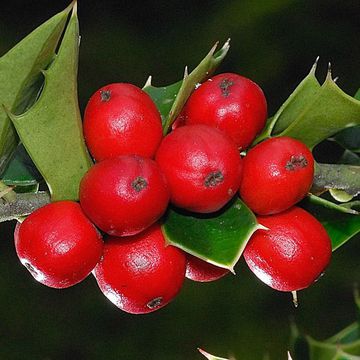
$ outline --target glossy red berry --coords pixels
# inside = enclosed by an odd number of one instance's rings
[[[288,137],[277,137],[266,140],[257,145],[249,151],[243,161],[243,179],[240,188],[240,196],[251,209],[258,214],[265,215],[277,213],[288,209],[306,196],[313,182],[314,170],[314,160],[311,151],[301,142],[295,139]]]
[[[204,125],[192,125],[177,128],[163,139],[156,155],[156,160],[167,179],[169,184],[172,202],[177,206],[194,212],[207,213],[216,211],[223,207],[235,194],[240,183],[242,166],[240,155],[235,144],[226,134],[214,128]]]
[[[219,267],[189,254],[187,254],[186,271],[185,275],[188,279],[199,282],[209,282],[217,280],[228,274],[230,270]]]
[[[30,214],[22,223],[17,224],[14,235],[16,252],[21,262],[30,272],[35,279],[45,285],[55,288],[66,288],[78,283],[88,276],[99,260],[102,254],[103,242],[100,234],[82,212],[79,204],[71,201],[60,201],[46,205]]]
[[[244,251],[244,257],[248,265],[254,274],[263,282],[276,290],[285,291],[294,291],[303,289],[311,285],[323,272],[329,263],[331,258],[331,241],[323,225],[314,217],[303,209],[297,207],[294,207],[284,212],[278,214],[258,217],[258,222],[269,230],[257,230],[251,238]]]
[[[187,124],[203,124],[213,126],[226,132],[235,142],[240,150],[247,148],[262,129],[264,127],[267,115],[267,104],[266,99],[262,90],[256,83],[245,77],[232,73],[222,73],[211,78],[197,88],[189,98],[184,109],[185,118]]]
[[[168,304],[179,292],[183,284],[185,273],[185,255],[181,250],[166,244],[159,225],[155,224],[140,234],[131,237],[123,238],[110,237],[105,243],[103,256],[93,273],[101,290],[108,299],[121,309],[127,312],[136,314],[152,312]]]
[[[150,159],[132,155],[103,160],[90,168],[83,178],[80,185],[80,204],[86,215],[102,230],[110,235],[121,236],[133,235],[142,231],[160,218],[166,210],[170,195],[166,180],[156,163]]]
[[[132,84],[124,83],[115,83],[103,87],[95,92],[91,97],[87,105],[85,110],[83,127],[85,139],[90,152],[94,158],[98,161],[122,155],[136,154],[146,157],[153,157],[159,145],[162,138],[162,128],[160,115],[155,105],[147,93]]]

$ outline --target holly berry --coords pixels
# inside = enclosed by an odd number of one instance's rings
[[[103,257],[95,268],[93,273],[101,290],[108,299],[121,309],[127,312],[136,314],[152,312],[166,305],[177,295],[181,288],[185,277],[185,255],[181,250],[166,244],[159,224],[155,224],[142,233],[131,237],[123,238],[110,237],[105,243]]]
[[[258,217],[258,222],[269,230],[257,230],[251,238],[244,251],[244,257],[251,271],[263,282],[276,290],[285,291],[297,291],[308,287],[319,277],[330,262],[331,254],[331,241],[323,225],[314,217],[303,209],[297,207],[294,207],[284,212],[274,215]]]
[[[229,270],[220,267],[207,262],[189,254],[187,254],[186,271],[185,275],[188,279],[199,282],[209,282],[217,280],[229,273]]]
[[[83,213],[78,203],[70,201],[60,201],[46,205],[30,214],[21,224],[17,224],[14,235],[16,252],[21,262],[29,271],[36,280],[45,285],[55,288],[66,288],[82,281],[93,269],[101,257],[103,243],[100,234]]]
[[[84,136],[89,150],[94,158],[98,161],[122,155],[134,154],[152,158],[156,151],[162,138],[162,131],[161,118],[158,110],[148,94],[139,88],[131,84],[125,83],[115,83],[103,87],[95,92],[91,97],[87,105],[85,110],[83,127],[84,131]]]
[[[242,162],[236,146],[226,134],[214,128],[204,125],[192,125],[177,128],[164,138],[156,154],[156,160],[168,181],[171,194],[171,201],[177,206],[194,212],[207,213],[216,211],[223,207],[234,195],[241,181]]]
[[[240,188],[240,196],[251,209],[258,214],[265,215],[277,213],[288,209],[306,196],[313,182],[314,170],[314,160],[311,151],[301,141],[288,137],[276,137],[264,141],[253,148],[249,150],[243,162],[243,179]]]
[[[156,163],[150,159],[132,155],[128,155],[102,161],[94,165],[85,175],[80,184],[80,203],[86,215],[102,230],[111,235],[120,236],[133,235],[142,231],[155,222],[162,216],[166,209],[169,201],[169,191],[166,180]]]
[[[263,92],[259,86],[248,78],[232,73],[224,73],[215,76],[209,79],[195,90],[189,98],[184,109],[186,124],[203,124],[213,126],[226,132],[235,142],[240,149],[244,149],[248,147],[260,131],[264,127],[267,115],[267,106],[266,99]]]

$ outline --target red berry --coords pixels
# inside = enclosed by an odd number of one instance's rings
[[[164,176],[154,160],[133,155],[128,155],[102,161],[94,165],[85,175],[80,184],[80,203],[86,215],[102,230],[111,235],[120,236],[133,235],[142,231],[160,218],[166,210],[169,200],[169,190]]]
[[[94,93],[91,97],[86,107],[84,117],[84,136],[90,152],[97,161],[122,155],[136,154],[146,157],[153,157],[159,145],[162,138],[162,131],[161,118],[158,110],[148,94],[139,88],[133,85],[125,83],[115,83],[103,87]]]
[[[127,312],[136,314],[152,312],[168,304],[179,292],[183,284],[185,272],[185,255],[181,250],[166,244],[159,225],[156,224],[140,234],[126,238],[111,237],[106,241],[102,259],[95,268],[93,273],[101,290],[108,299],[121,309]]]
[[[243,173],[243,177],[240,189],[240,196],[251,209],[258,214],[265,215],[277,213],[288,209],[306,196],[313,182],[314,170],[314,160],[311,151],[301,142],[295,139],[287,137],[276,137],[264,141],[253,148],[249,151],[244,159]]]
[[[196,89],[189,98],[184,109],[187,124],[203,124],[216,127],[224,131],[230,135],[240,149],[244,149],[248,147],[260,131],[264,127],[267,115],[267,106],[266,99],[260,87],[252,81],[242,76],[232,73],[224,73],[212,77]]]
[[[171,194],[171,201],[177,206],[194,212],[207,213],[217,211],[227,203],[234,195],[241,181],[241,171],[242,167],[241,158],[236,146],[228,136],[215,128],[203,125],[192,125],[177,128],[163,139],[156,155],[156,160],[168,181]]]
[[[245,260],[252,271],[260,280],[274,289],[282,291],[294,291],[303,289],[309,286],[319,277],[330,262],[331,254],[331,241],[326,231],[320,222],[314,217],[303,209],[294,207],[286,211],[275,215],[258,217],[258,221],[269,230],[259,230],[254,233],[246,247],[244,253]]]
[[[185,277],[193,281],[202,282],[209,282],[217,280],[229,273],[229,270],[214,265],[198,258],[194,256],[187,254],[186,273]]]
[[[82,281],[93,269],[101,257],[103,245],[102,239],[98,231],[82,212],[79,204],[71,201],[60,201],[46,205],[32,213],[21,223],[17,224],[14,235],[16,252],[21,262],[30,272],[35,279],[45,285],[55,288],[66,288]]]

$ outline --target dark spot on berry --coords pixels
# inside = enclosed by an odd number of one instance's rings
[[[158,307],[162,304],[163,299],[162,297],[158,297],[148,302],[146,306],[150,309],[154,309]]]
[[[220,88],[223,96],[226,97],[228,96],[230,92],[230,87],[235,83],[229,79],[226,78],[222,80],[220,84]]]
[[[102,102],[106,102],[110,100],[111,96],[111,91],[109,90],[101,90],[100,92],[101,100]]]
[[[220,172],[222,171],[211,172],[205,179],[204,184],[207,187],[212,187],[217,185],[222,182],[223,182],[224,178],[222,173]]]
[[[290,171],[294,171],[295,170],[298,168],[305,168],[308,164],[308,163],[307,159],[303,156],[302,155],[298,156],[293,155],[290,159],[285,166],[286,170]]]
[[[147,182],[143,177],[139,176],[133,181],[131,185],[135,190],[136,192],[140,192],[142,190],[147,187],[148,183]]]

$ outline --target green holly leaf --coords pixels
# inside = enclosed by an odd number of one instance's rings
[[[344,93],[336,84],[333,80],[329,71],[325,82],[306,105],[301,112],[293,112],[293,121],[288,127],[277,135],[280,136],[289,136],[297,139],[303,142],[311,149],[320,142],[334,135],[343,129],[351,126],[360,125],[360,101]]]
[[[71,17],[58,52],[51,66],[43,72],[45,79],[44,87],[36,103],[22,115],[9,115],[23,144],[34,163],[46,182],[50,191],[52,201],[67,199],[77,200],[80,180],[87,170],[91,167],[92,163],[86,148],[82,132],[82,125],[77,96],[77,74],[79,41],[78,22],[75,3]]]
[[[354,152],[360,152],[360,126],[358,125],[359,126],[350,127],[343,130],[334,136],[334,140],[338,143],[344,148]]]
[[[305,143],[308,147],[312,149],[320,142],[333,136],[343,130],[343,129],[360,125],[360,101],[344,93],[336,84],[332,78],[329,70],[325,82],[320,86],[315,76],[316,62],[309,74],[304,79],[280,108],[278,112],[269,120],[265,129],[254,141],[255,144],[266,138],[273,136],[289,136],[297,139]]]
[[[343,147],[354,152],[360,152],[360,126],[355,126],[353,127],[347,128],[341,131],[337,134],[334,136],[334,140],[337,142]],[[355,99],[360,100],[360,90],[359,88],[354,97]]]
[[[38,184],[42,179],[41,175],[38,171],[31,159],[24,148],[23,144],[19,144],[15,150],[14,154],[7,167],[3,175],[2,181],[7,185],[12,186],[16,186],[16,190],[20,187],[25,187],[38,185]]]
[[[360,339],[359,324],[358,322],[354,322],[336,334],[326,340],[320,341],[316,340],[309,336],[305,336],[301,333],[299,331],[295,324],[291,323],[291,347],[293,352],[296,356],[295,359],[324,360],[332,359],[333,360],[358,360],[360,353]],[[357,296],[355,293],[355,301]]]
[[[309,73],[301,82],[292,93],[275,114],[275,115],[268,120],[265,128],[261,134],[255,139],[254,144],[258,143],[263,140],[284,131],[294,120],[294,115],[301,113],[310,101],[311,102],[321,86],[315,76],[315,74],[318,58],[312,67]]]
[[[351,239],[353,237],[360,232],[360,215],[356,215],[334,211],[334,209],[330,209],[318,204],[313,203],[308,199],[303,200],[301,204],[305,209],[311,213],[323,224],[329,235],[331,239],[332,243],[332,247],[333,251],[337,250],[341,246]]]
[[[241,255],[248,241],[253,233],[258,229],[263,228],[256,220],[256,217],[240,199],[235,199],[220,211],[212,214],[195,214],[172,208],[167,213],[163,227],[163,232],[165,237],[169,243],[180,248],[189,253],[213,264],[234,271],[234,267]]]
[[[346,192],[347,191],[336,189],[331,189],[330,187],[329,192],[334,199],[339,202],[348,202],[353,199],[354,195],[351,195]]]
[[[308,199],[311,203],[323,206],[329,209],[330,209],[344,213],[356,215],[360,215],[359,211],[357,211],[355,207],[358,205],[356,201],[350,203],[344,204],[337,204],[325,198],[321,197],[312,194],[308,194]]]
[[[332,241],[332,247],[333,251],[337,250],[340,246],[344,244],[357,234],[360,232],[360,215],[350,215],[346,214],[340,215],[338,213],[332,212],[330,214],[325,211],[324,210],[320,216],[318,213],[318,218],[322,223],[327,231]]]
[[[188,98],[197,85],[202,82],[212,74],[225,57],[230,47],[228,40],[219,51],[215,53],[218,43],[215,44],[206,56],[192,72],[189,75],[186,67],[183,80],[171,85],[163,87],[156,87],[152,86],[150,76],[143,88],[152,98],[158,107],[162,117],[164,134],[168,132],[172,124],[180,113]]]
[[[336,334],[326,340],[325,342],[333,344],[347,344],[351,343],[360,339],[360,335],[359,330],[360,330],[359,325],[357,322],[355,322],[346,327]]]
[[[48,67],[49,63],[53,60],[58,42],[63,32],[68,15],[71,9],[71,5],[63,11],[54,16],[36,29],[0,58],[0,76],[1,80],[0,85],[0,174],[2,173],[18,143],[18,137],[12,124],[2,106],[15,113],[19,113],[26,110],[29,104],[33,102],[37,95],[42,83],[42,79],[40,71]]]
[[[156,105],[161,115],[162,121],[164,127],[169,114],[182,84],[182,80],[179,81],[171,85],[162,87],[155,87],[151,85],[152,78],[150,76],[143,88],[144,91],[148,93]]]
[[[328,359],[337,360],[342,360],[340,359],[349,360],[359,360],[360,357],[355,355],[360,355],[360,340],[345,344],[339,344],[341,343],[334,344],[323,341],[323,342],[315,340],[308,336],[307,339],[309,344],[310,356],[310,360],[330,360]]]

